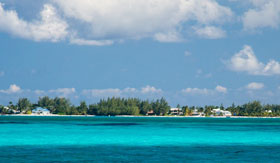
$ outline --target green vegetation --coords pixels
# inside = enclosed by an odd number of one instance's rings
[[[11,101],[8,106],[9,110],[5,109],[4,106],[0,106],[0,114],[12,114],[14,110],[26,114],[30,114],[32,110],[36,108],[36,107],[40,107],[49,109],[51,113],[55,114],[64,115],[98,115],[102,116],[113,115],[111,116],[118,115],[146,115],[148,111],[153,111],[154,115],[164,115],[168,114],[170,107],[167,102],[164,98],[154,101],[142,100],[135,98],[130,98],[126,99],[122,98],[114,98],[116,97],[100,100],[98,103],[87,105],[85,101],[82,101],[79,106],[73,106],[69,100],[65,98],[59,98],[57,97],[53,99],[46,96],[44,97],[40,97],[37,103],[32,104],[27,98],[20,98],[17,103],[17,105],[13,105]]]
[[[153,111],[155,115],[165,115],[169,112],[170,107],[166,101],[166,100],[162,98],[162,99],[150,102],[147,100],[143,101],[139,99],[135,98],[130,98],[126,99],[122,98],[109,98],[106,100],[100,100],[100,102],[96,104],[89,105],[88,114],[97,115],[146,115],[148,111]]]
[[[19,110],[21,112],[26,111],[26,112],[31,110],[32,106],[31,102],[26,98],[20,98],[18,101],[17,106],[17,110]]]
[[[191,106],[193,107],[183,106],[182,108],[185,116],[186,115],[191,115],[191,113],[195,110],[199,111],[197,112],[202,112],[207,116],[213,115],[213,114],[212,111],[214,109],[220,108],[222,110],[226,110],[231,112],[233,116],[243,116],[262,117],[273,117],[280,116],[280,105],[269,105],[271,104],[262,105],[261,102],[257,101],[253,101],[239,106],[235,106],[235,104],[233,104],[229,107],[225,108],[223,105],[219,106],[215,106],[211,105],[212,106],[197,107]],[[214,115],[215,116],[221,116],[219,115]]]
[[[271,117],[280,116],[280,105],[271,105],[269,104],[263,105],[258,101],[252,101],[254,102],[250,102],[241,106],[235,106],[233,103],[232,106],[228,107],[228,110],[232,112],[233,115],[240,116],[257,116],[255,117],[262,116],[269,116]]]
[[[40,97],[36,103],[32,103],[26,98],[20,98],[15,106],[11,101],[7,107],[0,105],[0,114],[16,114],[14,113],[30,114],[33,109],[40,107],[49,109],[52,114],[67,115],[96,115],[105,116],[112,115],[110,116],[119,115],[159,115],[163,116],[169,114],[170,107],[167,101],[163,98],[153,101],[145,100],[141,100],[137,98],[114,98],[103,99],[96,103],[88,105],[83,101],[77,106],[72,105],[68,99],[56,97],[57,98],[51,98],[46,96],[44,97]],[[213,109],[219,108],[222,110],[226,110],[231,112],[233,116],[242,116],[265,117],[273,117],[280,116],[280,105],[271,105],[267,104],[263,105],[258,101],[253,101],[236,107],[233,103],[230,107],[225,108],[223,105],[217,106],[210,105],[210,106],[199,107],[191,106],[192,107],[186,106],[181,107],[178,104],[177,107],[182,109],[183,115],[187,116],[191,116],[195,112],[203,113],[206,116],[222,116],[213,114]]]

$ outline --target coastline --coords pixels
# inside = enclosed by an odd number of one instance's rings
[[[132,115],[123,115],[109,116],[105,116],[87,115],[66,115],[50,114],[46,115],[32,114],[2,114],[0,117],[3,116],[16,116],[36,117],[130,117],[134,118],[133,117],[137,118],[138,117],[143,118],[147,117],[148,118],[266,118],[270,119],[275,118],[280,118],[280,117],[260,117],[242,116],[232,116],[228,117],[224,116],[207,116],[209,117],[203,116],[144,116],[138,115],[140,116]]]
[[[30,114],[4,114],[0,115],[1,116],[20,116],[18,117],[22,116],[25,117],[23,116],[30,117],[95,117],[95,115],[66,115],[50,114],[46,115]]]

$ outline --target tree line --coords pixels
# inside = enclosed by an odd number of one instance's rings
[[[72,104],[69,99],[59,97],[53,98],[46,96],[44,97],[40,97],[36,103],[31,103],[29,99],[25,98],[20,98],[16,104],[9,102],[8,110],[2,105],[0,105],[0,114],[12,114],[11,110],[17,111],[21,113],[30,114],[32,110],[38,107],[49,109],[52,114],[67,115],[98,115],[102,116],[115,115],[159,115],[163,116],[169,114],[170,107],[167,101],[163,98],[156,100],[148,101],[150,100],[143,100],[136,98],[119,98],[115,97],[104,99],[102,99],[98,102],[93,104],[87,105],[85,101],[80,102],[80,105],[76,106]],[[253,101],[241,105],[237,105],[233,104],[229,107],[209,105],[203,107],[193,106],[185,106],[181,107],[178,104],[177,108],[182,108],[183,115],[187,116],[191,116],[195,111],[197,112],[204,113],[205,116],[209,116],[213,115],[212,110],[219,108],[222,110],[226,110],[231,112],[233,116],[252,116],[256,117],[261,116],[272,116],[270,117],[280,116],[280,105],[263,104],[259,101]]]
[[[231,106],[227,107],[222,106],[224,105],[217,106],[211,105],[207,105],[203,107],[197,107],[193,106],[189,107],[187,106],[183,106],[182,109],[184,113],[184,115],[190,115],[192,114],[194,110],[204,113],[205,117],[206,116],[214,115],[213,114],[212,110],[215,109],[219,108],[222,110],[226,110],[231,112],[233,116],[243,116],[262,117],[273,117],[280,116],[280,105],[272,104],[263,104],[259,101],[251,101],[253,102],[249,102],[242,105],[235,105],[234,102]]]
[[[20,98],[16,104],[14,104],[11,101],[7,107],[11,110],[6,109],[0,105],[0,114],[9,114],[13,109],[22,113],[31,114],[32,110],[38,107],[49,109],[52,114],[69,115],[98,115],[102,116],[115,115],[145,115],[152,110],[152,114],[157,115],[165,115],[169,112],[170,107],[167,101],[163,98],[153,101],[146,100],[142,100],[137,98],[118,98],[114,97],[105,99],[101,99],[98,103],[87,105],[85,101],[80,102],[80,105],[76,106],[72,104],[69,99],[57,97],[53,98],[47,96],[43,97],[40,97],[36,103],[31,103],[29,99],[25,98]]]

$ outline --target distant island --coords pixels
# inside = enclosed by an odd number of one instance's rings
[[[197,106],[181,106],[179,105],[175,108],[171,108],[168,103],[164,98],[159,99],[150,101],[148,100],[143,100],[136,98],[119,98],[115,97],[104,99],[102,99],[98,102],[93,104],[87,105],[85,101],[80,102],[80,105],[76,106],[72,104],[68,99],[59,97],[53,98],[47,96],[43,97],[40,97],[36,103],[31,103],[29,99],[25,98],[20,98],[16,104],[12,104],[14,103],[10,101],[8,106],[0,105],[0,114],[5,115],[85,115],[108,116],[116,116],[120,115],[127,116],[181,116],[204,117],[251,117],[280,117],[280,105],[272,105],[268,104],[264,105],[259,101],[253,101],[242,105],[238,105],[232,104],[230,107],[207,105],[203,107]]]

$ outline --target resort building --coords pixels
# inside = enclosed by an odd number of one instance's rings
[[[169,115],[183,115],[183,112],[181,108],[171,108],[169,111]]]
[[[20,111],[15,110],[10,108],[6,106],[4,108],[7,112],[9,114],[20,114]]]
[[[219,108],[215,109],[213,109],[212,112],[215,116],[228,116],[226,117],[231,116],[232,116],[231,112],[229,111],[222,110]]]
[[[272,113],[272,110],[265,110],[266,113]]]
[[[191,116],[201,117],[206,115],[203,114],[205,113],[200,112],[199,113],[197,109],[194,109],[191,114]]]
[[[32,114],[37,115],[47,115],[51,114],[49,110],[44,108],[39,107],[37,108],[32,110]]]

